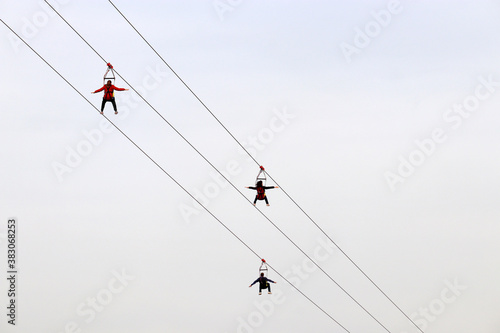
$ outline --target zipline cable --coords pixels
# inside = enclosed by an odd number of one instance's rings
[[[190,146],[230,184],[237,191],[250,203],[252,202],[232,183],[202,154],[171,124],[134,88],[128,81],[115,70],[116,74],[129,85],[131,89],[138,94],[149,107],[155,111],[160,118],[165,122]],[[389,333],[390,331],[364,307],[349,293],[313,260],[294,242],[275,224],[260,210],[256,209],[284,236],[317,267],[333,282],[374,320]],[[44,0],[51,9],[76,33],[106,64],[107,62],[81,35],[47,0]],[[178,75],[176,75],[192,93],[214,117],[218,120],[217,118],[201,100],[196,95]],[[242,148],[251,156],[248,152],[222,123],[218,121]],[[252,158],[258,165],[258,162],[252,157]],[[327,234],[327,238],[331,239]],[[270,178],[274,180],[269,174]],[[332,241],[334,245],[338,246]]]
[[[389,329],[386,327],[369,311],[345,289],[315,261],[303,250],[287,235],[259,209],[255,207],[259,213],[271,223],[277,230],[319,269],[350,298],[364,311],[383,328],[390,333]],[[171,124],[140,94],[137,91],[115,68],[115,73],[133,90],[142,98],[147,105],[151,108],[194,150],[216,171],[246,200],[250,203],[252,202],[228,179],[199,151]],[[106,63],[108,63],[81,35],[66,19],[45,0],[45,1],[52,9],[86,44]]]
[[[264,217],[288,240],[305,256],[318,268],[335,284],[364,311],[383,328],[390,333],[389,329],[386,327],[369,311],[345,289],[337,282],[315,261],[303,250],[259,209],[255,207],[263,217]],[[150,108],[154,110],[161,119],[166,123],[195,151],[217,172],[246,200],[250,203],[252,202],[228,179],[200,152],[169,122],[127,81],[124,77],[120,75],[118,71],[115,68],[115,73],[125,82],[129,85],[132,90],[137,93]],[[81,35],[51,4],[44,0],[51,9],[75,32],[105,63],[108,63]]]
[[[420,332],[425,333],[385,292],[378,286],[358,264],[327,234],[304,210],[283,188],[267,171],[269,177],[302,212],[334,245],[365,277],[370,283],[378,289],[380,293],[398,309]],[[226,131],[248,155],[258,166],[263,165],[258,162],[236,138],[218,118],[198,96],[190,87],[163,58],[156,50],[115,5],[111,0],[107,0],[125,20],[137,33],[144,41],[182,83],[202,105]]]
[[[257,254],[257,253],[218,218],[207,208],[198,201],[195,197],[161,166],[134,141],[126,134],[114,123],[108,117],[104,116],[105,119],[113,125],[120,133],[152,162],[176,184],[211,215],[216,220],[229,232],[249,250],[260,259],[263,258]],[[22,38],[6,23],[1,18],[0,21],[44,62],[84,99],[97,111],[100,112],[92,103],[62,75],[47,61]],[[332,320],[347,332],[350,333],[347,329],[316,303],[306,295],[274,268],[268,263],[268,266],[285,281],[301,294]]]

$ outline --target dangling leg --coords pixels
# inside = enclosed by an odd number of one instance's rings
[[[265,196],[264,199],[266,203],[267,206],[271,206],[269,204],[268,198],[267,200],[267,196]]]
[[[257,200],[257,196],[256,196],[254,201],[253,204],[255,207]]]
[[[268,294],[271,294],[271,290],[270,283],[267,284]]]
[[[262,293],[262,286],[263,285],[259,284],[259,295],[263,294]]]
[[[111,100],[115,113],[116,114],[118,114],[117,108],[114,96]]]
[[[107,100],[103,98],[101,106],[101,112],[99,113],[103,114],[103,109],[104,111],[105,104],[107,101]]]

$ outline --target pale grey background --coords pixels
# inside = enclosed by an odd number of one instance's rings
[[[372,13],[387,9],[392,1],[115,1],[117,6],[242,143],[250,148],[251,137],[261,137],[257,160],[337,243],[427,332],[499,333],[499,243],[499,85],[458,127],[443,118],[450,108],[473,95],[482,77],[500,82],[499,57],[500,5],[499,1],[401,1],[398,13],[348,62],[341,49],[342,42],[354,45],[356,31],[376,22]],[[257,287],[247,287],[257,277],[260,261],[205,211],[186,219],[180,211],[193,201],[117,131],[104,135],[71,171],[58,178],[53,165],[65,162],[69,151],[87,143],[85,133],[99,129],[103,118],[29,49],[16,43],[8,29],[0,26],[1,64],[0,136],[1,162],[0,234],[4,235],[8,217],[19,218],[19,267],[18,327],[11,328],[2,309],[1,332],[64,332],[68,323],[85,332],[345,332],[271,271],[281,303],[269,303],[269,295],[257,297]],[[107,1],[51,1],[61,13],[134,87],[157,84],[146,92],[146,99],[221,171],[231,161],[239,166],[230,180],[251,200],[255,194],[243,187],[252,185],[259,167],[239,152],[238,146],[170,72],[152,80],[151,72],[167,72],[164,65]],[[303,273],[304,257],[231,187],[227,185],[208,202],[208,209],[281,273],[300,283],[299,288],[352,332],[385,332],[318,270]],[[103,96],[89,93],[101,86],[106,64],[41,1],[0,1],[0,16],[98,108]],[[105,113],[193,194],[213,185],[212,169],[143,102],[131,91],[115,93],[121,112],[117,117],[108,103]],[[393,332],[418,332],[413,326],[335,250],[320,265]],[[313,258],[325,238],[279,189],[268,191],[271,206],[257,205]],[[401,156],[407,159],[437,127],[447,136],[409,177],[392,191],[384,175],[397,172]],[[132,277],[111,300],[103,298],[120,285],[114,278],[118,271]],[[88,301],[98,296],[107,303],[91,319]],[[6,271],[5,239],[0,236],[0,269]],[[6,304],[6,279],[0,279],[0,304]],[[287,124],[276,122],[276,111],[293,115]],[[283,125],[269,137],[272,124]],[[448,284],[462,286],[454,294]],[[225,4],[228,11],[217,10],[216,5]],[[116,86],[129,87],[119,78]]]

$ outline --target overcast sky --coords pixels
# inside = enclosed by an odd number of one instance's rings
[[[107,0],[49,0],[52,5],[92,47],[88,45],[43,1],[0,1],[0,17],[88,100],[83,98],[4,25],[0,24],[0,168],[0,275],[7,276],[7,220],[14,217],[18,222],[16,328],[7,323],[8,280],[0,279],[1,332],[89,332],[96,333],[151,332],[371,332],[412,333],[420,331],[328,240],[327,234],[423,331],[431,333],[498,333],[500,329],[499,219],[500,215],[500,114],[500,20],[499,0],[392,1],[367,0],[351,1],[260,1],[238,0],[139,1],[119,0],[112,1],[229,131],[230,135],[143,40]],[[98,113],[103,95],[90,93],[102,86],[107,62],[111,62],[119,75],[114,85],[131,90],[115,92],[119,115],[108,102],[104,113],[130,140]],[[261,164],[270,174],[267,184],[282,187],[266,191],[271,205],[251,205],[255,192],[244,187],[253,185]],[[247,288],[258,276],[261,257],[270,262],[273,294],[258,296],[258,287]],[[211,213],[198,206],[184,189],[194,195]],[[224,174],[234,186],[229,185],[206,160]],[[304,252],[321,267],[313,266]]]

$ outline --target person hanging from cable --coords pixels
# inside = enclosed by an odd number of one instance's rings
[[[245,188],[256,190],[257,192],[255,199],[253,203],[255,206],[258,199],[259,200],[263,200],[265,201],[267,206],[271,206],[270,205],[265,192],[266,189],[270,189],[279,188],[276,186],[263,186],[263,182],[261,180],[257,181],[257,182],[255,187],[247,187]]]
[[[119,88],[113,85],[112,84],[111,80],[108,80],[106,84],[102,87],[101,88],[94,91],[93,94],[104,90],[104,94],[103,99],[101,106],[101,112],[99,113],[103,114],[104,109],[105,105],[107,102],[111,102],[113,106],[116,115],[117,114],[118,114],[117,108],[114,96],[114,92],[115,90],[120,91],[125,91],[130,89],[120,88]]]
[[[262,293],[262,290],[268,289],[268,294],[271,294],[271,288],[269,282],[275,283],[277,283],[273,281],[264,276],[264,275],[263,271],[260,275],[260,277],[255,280],[249,287],[252,287],[255,283],[259,282],[259,295],[263,294]]]

